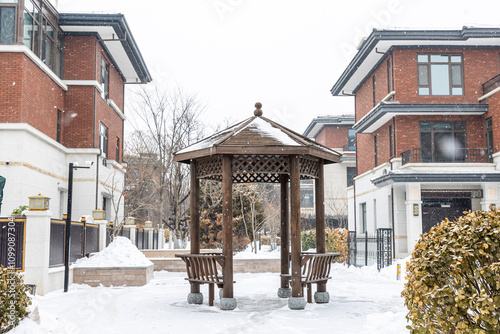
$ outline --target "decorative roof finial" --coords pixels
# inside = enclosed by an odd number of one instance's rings
[[[262,108],[262,104],[259,102],[258,101],[255,105],[256,109],[254,112],[254,115],[259,117],[263,115],[262,109],[260,108]]]

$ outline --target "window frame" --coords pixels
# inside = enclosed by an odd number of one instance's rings
[[[367,213],[366,202],[364,202],[359,204],[361,225],[361,233],[366,233],[367,231]]]
[[[19,34],[18,30],[19,30],[18,18],[19,16],[19,8],[20,4],[17,2],[13,2],[11,3],[0,3],[0,10],[5,7],[6,8],[14,8],[14,33],[13,40],[12,42],[4,43],[0,43],[0,45],[6,45],[15,44],[17,41]]]
[[[99,122],[99,148],[101,149],[101,153],[103,157],[104,162],[108,157],[108,139],[109,129],[103,122]]]
[[[387,72],[388,90],[388,94],[392,92],[393,90],[393,75],[392,62],[392,58],[393,57],[389,56],[387,62]]]
[[[102,86],[103,90],[103,92],[102,96],[104,100],[108,100],[109,96],[109,73],[110,69],[108,60],[106,58],[103,54],[101,54],[100,77],[100,82]]]
[[[419,96],[465,96],[464,68],[464,58],[462,53],[443,53],[445,54],[437,53],[417,53],[417,57],[416,61],[417,65],[417,75],[418,87],[417,92]],[[448,84],[449,90],[448,94],[433,94],[432,81],[432,65],[447,65],[448,69]],[[459,85],[453,84],[453,66],[459,66],[460,70],[460,76],[461,84]],[[420,68],[425,66],[427,74],[427,84],[421,82]],[[432,56],[440,56],[449,58],[447,62],[440,62],[432,61]],[[453,94],[453,88],[459,88],[462,90],[461,94]],[[427,61],[422,63],[419,59],[419,56],[427,56]],[[453,62],[451,57],[456,57],[460,56],[460,62]],[[422,88],[428,89],[430,93],[426,94],[421,93]]]
[[[116,137],[116,148],[115,157],[115,161],[119,163],[120,161],[120,138],[118,137]]]
[[[394,133],[394,128],[393,124],[390,124],[389,127],[389,132],[390,150],[390,154],[391,158],[395,156],[395,148],[394,137],[395,131]]]
[[[467,148],[467,121],[420,121],[419,124],[420,149],[422,162],[448,162],[446,161],[438,161],[438,156],[437,152],[438,148],[436,148],[435,143],[435,133],[450,133],[452,139],[455,143],[456,135],[460,133],[464,135],[464,148]],[[422,145],[422,133],[430,133],[430,160],[426,159],[424,155],[424,149]],[[435,129],[435,125],[441,123],[451,123],[451,130]],[[422,123],[430,123],[430,130],[421,130]],[[456,129],[456,125],[460,123],[464,123],[464,129]],[[452,161],[461,161],[456,159],[456,157],[454,153]],[[455,146],[453,149],[457,149]]]

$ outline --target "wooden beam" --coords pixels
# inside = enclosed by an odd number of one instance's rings
[[[200,223],[199,200],[200,192],[199,181],[197,177],[197,170],[196,161],[192,160],[190,164],[190,214],[191,226],[190,224],[191,243],[190,248],[191,254],[200,254]],[[195,283],[191,283],[191,293],[200,293],[200,285]]]
[[[289,219],[289,190],[288,183],[289,177],[285,173],[280,176],[280,183],[281,203],[280,207],[281,213],[280,217],[281,221],[281,275],[282,273],[281,282],[281,288],[289,288],[289,277],[282,275],[289,275],[290,260],[289,257],[289,247],[290,243],[289,238],[290,234]]]
[[[291,274],[292,280],[292,297],[303,297],[303,293],[301,283],[301,238],[300,215],[300,164],[298,155],[290,155],[290,187],[291,221],[291,254],[292,270]]]
[[[222,189],[223,201],[222,205],[223,215],[222,219],[223,221],[223,251],[224,259],[223,278],[224,282],[223,291],[223,298],[233,298],[233,247],[232,242],[233,238],[232,203],[232,161],[231,156],[225,155],[222,162]]]
[[[321,158],[318,163],[318,177],[315,181],[316,217],[316,245],[317,253],[326,253],[325,217],[325,207],[324,200],[325,202],[324,179],[324,162]],[[326,292],[326,283],[317,283],[317,292]]]

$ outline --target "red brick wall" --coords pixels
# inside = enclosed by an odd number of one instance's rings
[[[99,80],[99,72],[96,72],[96,48],[96,37],[90,36],[67,36],[65,39],[64,62],[64,74],[63,78],[66,80]]]
[[[116,138],[118,137],[120,140],[120,155],[119,160],[121,161],[122,157],[123,137],[122,139],[123,129],[123,121],[118,115],[101,97],[97,97],[96,104],[96,121],[95,125],[96,129],[96,148],[99,144],[99,123],[102,122],[108,129],[108,154],[106,158],[116,160]]]
[[[396,95],[394,99],[402,103],[478,103],[478,98],[483,95],[482,90],[482,84],[496,75],[500,73],[499,55],[500,51],[484,49],[478,50],[450,49],[446,50],[427,49],[411,50],[393,50],[395,86]],[[456,54],[463,54],[464,78],[464,96],[418,96],[417,53]]]
[[[92,86],[69,86],[68,90],[65,97],[65,109],[63,120],[63,128],[64,130],[63,143],[66,147],[75,148],[93,148],[93,134],[94,130],[93,126],[94,114],[94,94],[95,88]],[[98,147],[98,142],[95,143],[96,147]]]
[[[316,137],[316,142],[321,144],[330,148],[342,148],[343,146],[348,144],[348,130],[352,127],[340,126],[325,126]]]
[[[21,121],[21,93],[23,84],[22,79],[22,67],[24,55],[19,53],[0,53],[0,73],[1,77],[0,84],[0,123],[15,123]]]
[[[109,65],[109,99],[113,100],[123,113],[124,111],[124,84],[123,80],[118,71],[113,65],[110,59],[104,52],[104,51],[100,45],[98,45],[98,52],[99,56],[98,59],[97,68],[99,75],[98,81],[100,82],[101,56],[105,57]]]
[[[43,132],[50,137],[55,140],[57,139],[57,110],[64,110],[64,90],[49,77],[35,64],[28,57],[23,56],[23,87],[21,95],[22,99],[22,117],[21,122],[30,124],[37,129]]]

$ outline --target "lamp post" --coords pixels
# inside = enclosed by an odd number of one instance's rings
[[[64,278],[64,292],[68,292],[69,278],[69,266],[70,248],[71,226],[72,202],[73,180],[73,169],[83,168],[88,170],[91,166],[82,166],[74,165],[74,163],[69,163],[68,189],[67,213],[66,217],[65,240],[65,250],[64,263],[65,267]]]

